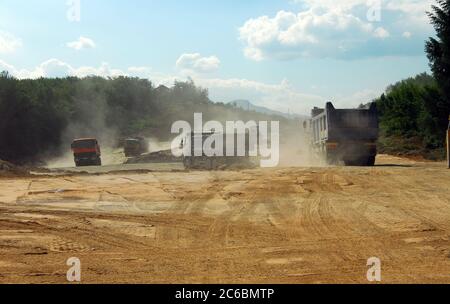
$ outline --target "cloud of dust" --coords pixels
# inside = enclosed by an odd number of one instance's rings
[[[146,141],[147,140],[149,144],[149,148],[148,149],[150,153],[156,152],[170,150],[171,148],[171,142],[169,141],[161,141],[158,139],[154,137],[146,137]]]
[[[47,168],[62,168],[74,166],[74,158],[71,149],[71,144],[75,138],[95,138],[98,140],[102,154],[101,158],[104,165],[121,164],[124,160],[123,153],[115,148],[117,144],[119,130],[106,124],[106,119],[108,108],[105,97],[102,93],[91,93],[96,91],[88,88],[88,84],[81,83],[77,89],[74,99],[75,111],[73,119],[62,133],[61,140],[61,144],[59,148],[60,156],[46,159]]]
[[[315,153],[312,148],[312,140],[308,122],[306,122],[306,129],[303,124],[303,120],[298,122],[298,127],[290,128],[287,130],[283,130],[280,135],[280,160],[279,167],[322,167],[326,164],[325,160]]]

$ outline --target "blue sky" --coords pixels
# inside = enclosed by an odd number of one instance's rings
[[[355,106],[381,94],[387,85],[407,77],[429,70],[424,50],[424,40],[434,33],[425,15],[432,2],[425,0],[252,0],[240,1],[172,0],[134,1],[110,0],[1,0],[0,5],[0,68],[20,78],[53,77],[68,75],[84,76],[94,74],[105,76],[128,75],[149,78],[157,84],[170,85],[175,79],[184,80],[190,77],[198,84],[209,89],[212,100],[226,102],[235,99],[249,99],[254,103],[287,112],[307,113],[312,106],[319,106],[332,99],[338,106],[347,107]],[[80,15],[74,14],[79,4]]]

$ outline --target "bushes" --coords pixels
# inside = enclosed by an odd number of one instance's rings
[[[407,153],[409,150],[421,152],[418,154],[428,154],[432,150],[440,150],[444,147],[447,127],[448,123],[448,113],[450,113],[450,103],[443,98],[440,90],[436,82],[433,77],[426,74],[420,74],[418,76],[404,80],[388,88],[385,94],[376,100],[380,116],[380,125],[382,132],[381,145],[386,152],[393,151]],[[438,155],[442,155],[439,151]]]

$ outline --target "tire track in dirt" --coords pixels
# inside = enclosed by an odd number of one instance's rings
[[[87,282],[227,283],[317,283],[365,283],[366,260],[374,255],[382,260],[383,282],[449,282],[450,264],[450,193],[448,172],[433,165],[424,164],[412,167],[338,168],[296,168],[215,172],[156,173],[152,174],[116,173],[113,177],[77,176],[76,180],[35,178],[30,187],[30,180],[9,182],[7,192],[1,199],[10,203],[29,187],[26,197],[17,204],[1,204],[0,209],[0,255],[2,259],[0,282],[61,282],[64,278],[65,260],[69,254],[83,259]],[[157,212],[124,208],[136,202],[143,204],[167,204]],[[87,191],[65,195],[55,193],[27,194],[62,187]],[[124,206],[98,209],[90,207],[96,201],[106,204],[110,201],[123,202]]]

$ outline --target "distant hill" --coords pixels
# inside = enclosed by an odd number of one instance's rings
[[[250,101],[246,100],[234,100],[228,103],[232,105],[233,105],[237,108],[239,108],[248,111],[252,111],[268,115],[276,115],[291,119],[304,119],[308,117],[304,115],[292,114],[284,113],[279,111],[273,110],[266,107],[258,106],[251,103]]]

